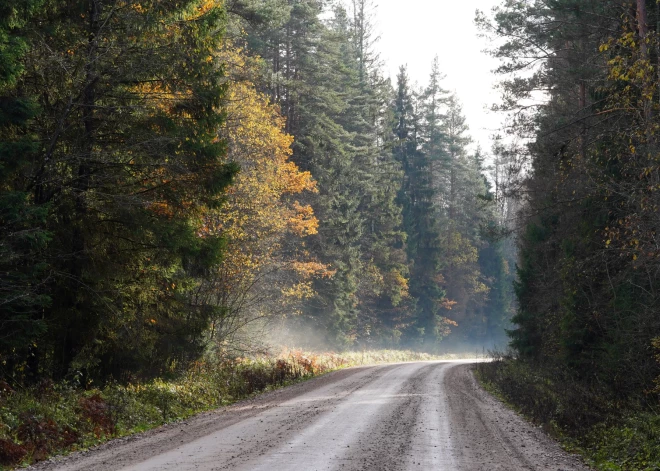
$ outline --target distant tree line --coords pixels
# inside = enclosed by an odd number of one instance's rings
[[[438,61],[433,64],[428,84],[420,90],[411,87],[404,67],[393,85],[385,79],[374,46],[373,5],[366,0],[343,5],[311,0],[139,0],[5,0],[0,9],[0,378],[24,383],[46,378],[92,381],[157,375],[185,365],[206,353],[240,343],[248,349],[253,325],[265,329],[285,317],[290,328],[315,328],[335,348],[412,345],[432,352],[458,341],[482,343],[499,336],[511,313],[514,251],[506,238],[505,194],[486,177],[491,170],[497,182],[502,167],[486,168],[482,153],[468,151],[470,141],[457,97],[442,89]]]

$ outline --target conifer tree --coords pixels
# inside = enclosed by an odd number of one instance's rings
[[[389,90],[380,77],[371,47],[373,30],[364,11],[355,11],[351,18],[343,7],[335,7],[327,21],[321,21],[322,6],[316,1],[287,2],[287,17],[275,27],[254,29],[248,42],[268,62],[269,92],[280,105],[287,120],[287,129],[295,138],[292,158],[302,169],[309,170],[317,181],[319,193],[307,197],[319,219],[318,235],[309,239],[307,245],[311,252],[334,271],[334,277],[318,280],[315,286],[317,297],[308,303],[304,318],[324,328],[330,341],[345,345],[360,341],[368,342],[386,330],[391,338],[398,337],[395,318],[401,316],[398,306],[407,293],[405,256],[401,248],[400,211],[395,201],[400,176],[397,164],[382,147],[382,129],[388,109]],[[389,312],[387,322],[381,322],[381,308]]]
[[[431,158],[425,153],[421,143],[423,137],[421,107],[409,88],[406,68],[401,66],[397,80],[397,90],[394,105],[395,126],[394,131],[396,138],[394,146],[394,156],[403,165],[404,177],[399,196],[399,201],[403,208],[404,229],[407,235],[407,252],[410,263],[410,293],[414,301],[415,321],[408,333],[409,337],[431,347],[446,334],[447,321],[440,314],[445,298],[445,293],[441,286],[442,277],[439,271],[440,257],[439,245],[440,239],[440,229],[434,205],[435,192],[431,169]]]
[[[0,5],[0,330],[0,358],[9,363],[9,371],[18,361],[33,357],[27,352],[47,327],[39,313],[51,303],[46,288],[50,274],[48,265],[42,258],[51,233],[45,228],[47,207],[36,203],[27,190],[28,183],[25,173],[34,160],[39,147],[36,136],[30,132],[29,124],[39,113],[35,95],[30,95],[18,87],[24,73],[24,60],[29,48],[27,25],[43,8],[43,2],[39,0],[29,1],[7,1]],[[28,374],[36,376],[36,365],[32,364],[28,367]]]
[[[46,229],[53,235],[44,259],[54,273],[44,291],[53,301],[41,314],[49,334],[38,339],[35,356],[44,360],[59,378],[76,370],[101,377],[130,370],[154,373],[172,360],[190,360],[203,349],[202,340],[213,306],[195,304],[191,298],[199,276],[221,257],[222,239],[198,236],[201,208],[221,204],[223,191],[236,169],[223,160],[223,143],[217,139],[217,129],[222,120],[221,99],[224,88],[221,70],[211,56],[218,44],[224,10],[216,3],[208,1],[119,3],[96,0],[72,2],[51,1],[34,16],[20,84],[22,90],[37,97],[41,112],[30,121],[28,130],[42,144],[22,171],[26,177],[23,188],[37,207],[48,209]]]
[[[596,1],[574,1],[505,3],[497,12],[492,24],[482,15],[477,18],[485,30],[504,38],[504,43],[493,51],[502,61],[499,71],[514,77],[503,81],[505,96],[502,108],[516,113],[509,132],[530,143],[519,152],[527,159],[516,189],[521,196],[518,279],[515,292],[519,305],[511,335],[513,346],[524,360],[580,378],[586,387],[604,388],[621,397],[647,390],[653,379],[656,366],[647,348],[660,333],[657,311],[648,307],[657,305],[657,266],[655,234],[657,223],[657,148],[655,135],[657,110],[657,54],[652,53],[657,43],[659,10],[643,0],[634,2]],[[529,107],[529,98],[539,89],[548,91],[547,99]],[[545,65],[531,70],[529,65],[540,61]]]

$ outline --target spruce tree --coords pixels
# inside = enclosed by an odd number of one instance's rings
[[[45,291],[53,302],[40,313],[49,333],[39,341],[36,355],[48,363],[58,378],[77,370],[93,376],[122,375],[126,370],[155,373],[170,361],[194,358],[203,348],[202,340],[213,306],[197,304],[192,296],[199,276],[222,255],[222,239],[198,236],[202,208],[222,203],[222,192],[236,169],[223,160],[223,143],[216,138],[221,120],[222,74],[211,53],[218,47],[223,11],[217,4],[193,0],[184,2],[164,1],[142,3],[138,9],[100,0],[69,2],[52,1],[34,17],[20,88],[38,98],[41,113],[30,121],[29,130],[41,143],[29,166],[23,168],[27,190],[35,206],[48,208],[46,229],[53,235],[44,259],[53,271]]]
[[[41,312],[50,305],[50,298],[45,287],[50,277],[49,267],[43,258],[43,252],[48,244],[50,234],[45,225],[48,206],[35,203],[28,190],[29,182],[26,172],[36,157],[39,147],[37,137],[29,130],[29,123],[40,113],[35,94],[29,94],[18,86],[24,73],[24,60],[29,48],[26,30],[29,22],[43,9],[43,1],[17,1],[9,0],[0,5],[0,236],[0,333],[0,355],[10,371],[24,360],[29,359],[26,372],[31,376],[36,376],[36,365],[30,351],[46,327]]]
[[[425,153],[421,143],[423,136],[423,118],[420,104],[409,88],[406,68],[401,66],[397,81],[397,90],[394,105],[395,126],[394,131],[396,138],[394,146],[394,156],[402,164],[404,176],[399,196],[399,201],[403,208],[403,216],[407,253],[410,265],[410,293],[414,301],[415,322],[408,331],[409,339],[420,342],[427,348],[433,348],[438,340],[444,336],[444,320],[440,314],[445,293],[441,286],[441,278],[439,270],[440,258],[439,244],[440,240],[440,229],[434,205],[435,192],[431,169],[431,158]]]

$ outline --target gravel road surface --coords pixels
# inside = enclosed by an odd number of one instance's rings
[[[589,469],[575,457],[564,452],[538,428],[531,426],[480,388],[471,373],[471,362],[424,362],[353,368],[339,371],[181,422],[128,438],[115,440],[90,451],[41,463],[31,469],[66,471],[91,470],[97,471],[236,470],[240,471],[387,470],[493,471],[538,470],[568,471]]]

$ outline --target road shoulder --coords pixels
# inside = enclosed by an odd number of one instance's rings
[[[475,378],[473,370],[474,365],[457,365],[448,371],[445,377],[445,388],[447,392],[452,425],[454,429],[454,440],[459,442],[455,448],[459,454],[458,460],[469,470],[530,469],[565,471],[586,471],[590,469],[579,456],[568,453],[561,448],[560,444],[547,435],[543,429],[530,423],[484,389]],[[509,462],[510,469],[503,464]]]

